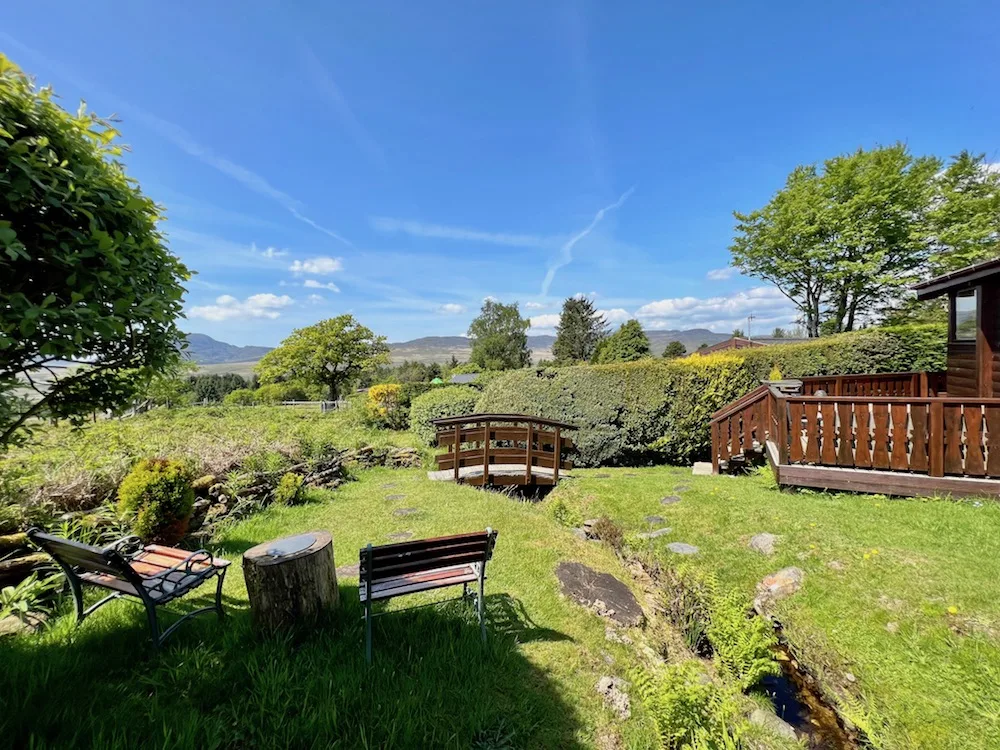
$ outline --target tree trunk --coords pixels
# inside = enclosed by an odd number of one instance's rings
[[[328,532],[316,531],[259,544],[243,554],[244,575],[255,626],[264,631],[276,631],[316,621],[324,612],[336,608],[339,602],[339,589],[337,583],[332,537]]]
[[[51,562],[51,558],[46,553],[34,553],[1,561],[0,562],[0,587],[17,584],[27,577],[39,567]]]

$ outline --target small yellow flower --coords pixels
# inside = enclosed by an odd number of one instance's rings
[[[815,549],[818,547],[814,544],[812,544],[811,546],[810,544],[810,549],[816,550]]]
[[[951,615],[957,615],[958,613],[958,608],[955,606],[949,606],[947,612]]]
[[[879,554],[879,550],[877,549],[872,549],[872,553],[873,555],[877,555]]]
[[[867,552],[863,554],[863,558],[866,560],[870,559],[871,555]]]
[[[815,523],[810,523],[810,527],[813,528],[814,528],[818,525]]]

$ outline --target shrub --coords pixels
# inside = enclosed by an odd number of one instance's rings
[[[250,406],[256,404],[256,396],[253,390],[245,388],[237,389],[230,392],[223,397],[223,402],[225,405],[240,406]]]
[[[283,505],[294,505],[300,502],[304,478],[301,475],[289,472],[282,476],[274,492],[274,499],[275,503]]]
[[[621,550],[624,542],[624,533],[622,527],[613,520],[606,516],[602,516],[594,524],[591,530],[596,537],[610,546],[617,552]]]
[[[430,420],[441,418],[474,413],[477,401],[481,395],[479,391],[469,386],[450,386],[432,390],[415,399],[411,405],[410,416],[411,430],[424,442],[429,445],[434,443],[436,431]]]
[[[260,386],[254,393],[256,403],[263,404],[279,404],[284,401],[304,401],[309,400],[308,395],[302,385],[292,382],[279,382]]]
[[[183,464],[165,459],[145,459],[140,461],[124,479],[118,489],[119,506],[122,512],[135,514],[134,532],[144,540],[172,544],[179,540],[186,531],[187,522],[191,515],[194,501],[194,492],[191,485],[193,477]]]
[[[780,670],[773,654],[773,649],[777,642],[774,632],[767,621],[760,617],[749,615],[747,604],[737,592],[716,595],[711,603],[707,635],[713,649],[716,660],[723,670],[731,675],[742,690],[746,691],[758,684],[762,678],[778,674]]]
[[[579,527],[583,521],[583,517],[580,512],[565,501],[561,496],[557,496],[549,502],[547,508],[550,516],[559,524],[566,527]]]
[[[371,424],[392,429],[402,429],[406,428],[407,414],[401,403],[402,386],[398,384],[378,384],[371,386],[368,390],[365,406],[365,412],[367,420]]]

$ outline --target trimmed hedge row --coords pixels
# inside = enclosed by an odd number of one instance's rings
[[[462,385],[454,385],[433,389],[413,399],[410,408],[410,428],[426,445],[433,445],[436,435],[436,429],[430,422],[434,419],[473,413],[481,392],[477,389]]]
[[[865,330],[810,342],[783,345],[668,361],[651,359],[631,363],[512,371],[490,381],[474,408],[476,412],[520,413],[566,421],[579,426],[577,463],[582,466],[646,463],[662,461],[684,463],[708,456],[710,446],[709,423],[712,413],[755,387],[777,366],[785,377],[827,374],[845,374],[944,369],[946,332],[942,326],[927,325]]]

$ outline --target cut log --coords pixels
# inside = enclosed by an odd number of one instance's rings
[[[254,625],[263,631],[274,631],[314,622],[324,613],[336,608],[339,602],[339,590],[337,582],[332,536],[326,531],[314,531],[259,544],[243,554],[244,574]]]
[[[41,553],[34,553],[28,555],[0,561],[0,586],[15,585],[27,577],[36,569],[47,564],[51,564],[51,560],[47,554]]]
[[[21,532],[12,534],[0,535],[0,554],[4,554],[14,550],[27,549],[28,547],[27,533]]]

